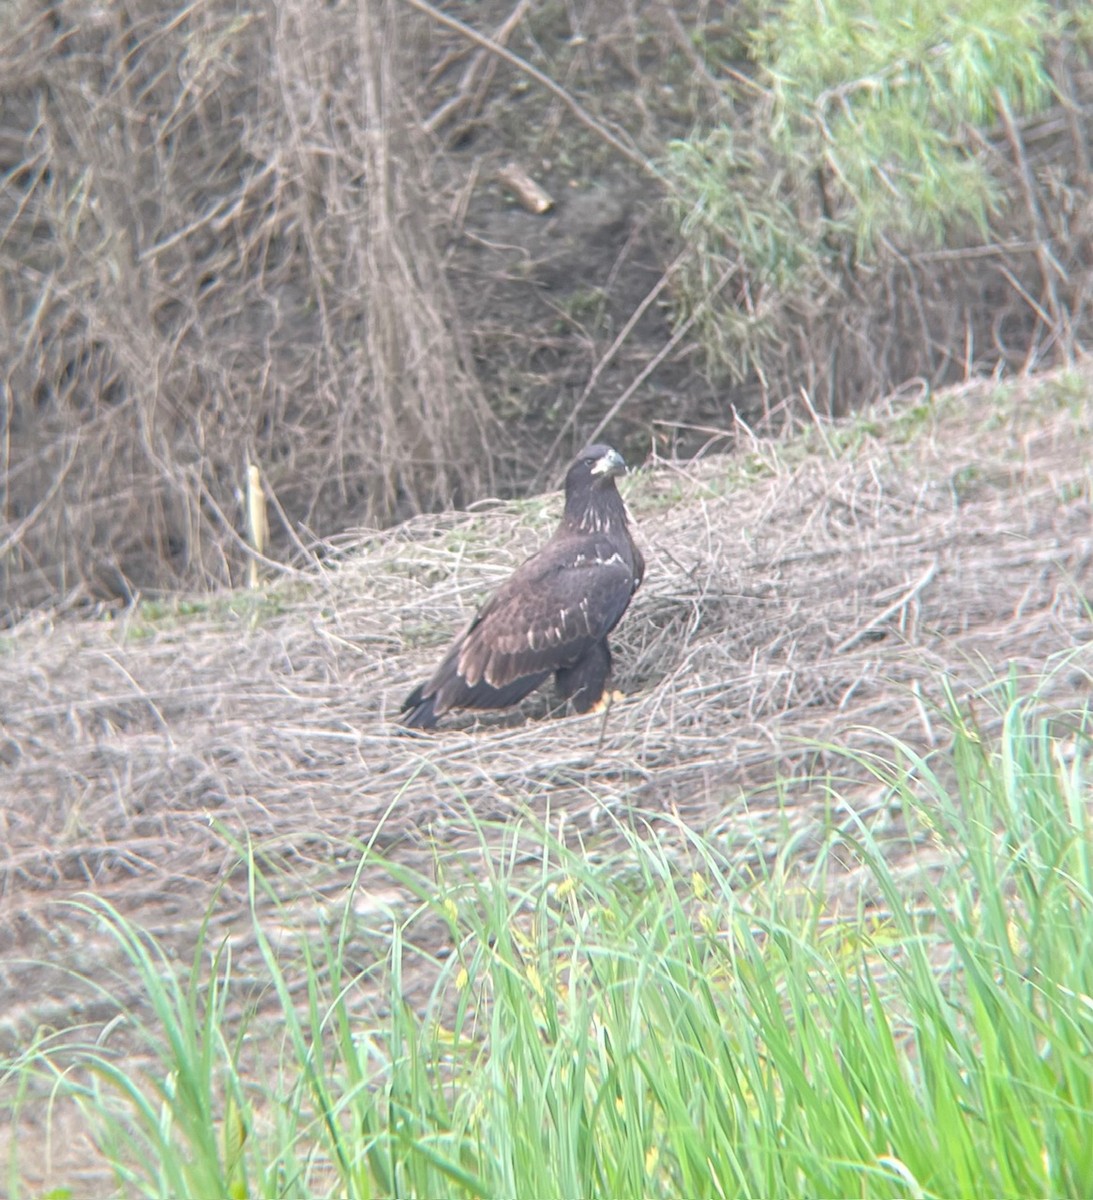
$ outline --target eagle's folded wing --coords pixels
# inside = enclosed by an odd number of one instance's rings
[[[516,573],[484,608],[460,640],[453,665],[457,674],[471,687],[483,681],[498,689],[521,677],[569,667],[610,632],[627,607],[635,584],[631,566],[606,544],[587,546],[582,553],[570,554],[567,546],[556,547],[564,553],[552,555],[550,546]]]

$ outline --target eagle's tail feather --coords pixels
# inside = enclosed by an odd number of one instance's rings
[[[517,703],[548,678],[550,672],[544,671],[521,677],[499,687],[494,687],[483,680],[472,686],[467,685],[459,676],[454,674],[440,686],[433,684],[421,684],[411,692],[402,705],[401,724],[411,728],[431,729],[436,726],[439,716],[453,708],[492,709],[508,707]],[[431,686],[429,694],[424,693]]]
[[[435,711],[435,696],[422,697],[425,685],[421,684],[408,696],[402,706],[402,714],[400,718],[400,723],[409,728],[431,729],[436,727],[438,715]]]

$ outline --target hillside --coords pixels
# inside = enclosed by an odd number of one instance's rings
[[[239,587],[247,580],[242,496],[252,464],[272,498],[270,557],[299,567],[298,542],[335,537],[353,523],[386,528],[414,515],[542,490],[598,427],[628,456],[691,457],[740,418],[766,435],[810,411],[842,416],[919,379],[935,390],[971,378],[1024,375],[1075,363],[1092,344],[1093,28],[1082,5],[914,6],[905,22],[876,6],[525,0],[379,0],[372,4],[209,0],[181,7],[159,0],[11,0],[0,6],[0,338],[0,630],[40,607]]]
[[[901,842],[901,814],[879,803],[867,770],[854,780],[844,752],[881,750],[895,737],[925,753],[939,746],[946,688],[990,724],[989,686],[1007,673],[1038,684],[1047,714],[1087,697],[1093,638],[1093,377],[1087,371],[902,398],[841,423],[817,423],[776,441],[741,437],[738,453],[689,463],[655,462],[623,483],[649,563],[646,582],[616,635],[617,684],[627,696],[602,717],[551,719],[546,693],[504,716],[449,721],[434,737],[407,736],[392,721],[402,698],[479,600],[551,529],[559,506],[556,494],[514,503],[482,502],[469,512],[417,518],[390,531],[347,533],[314,571],[288,574],[253,592],[154,602],[86,617],[27,619],[0,642],[0,766],[4,781],[0,958],[0,1039],[8,1054],[41,1029],[108,1022],[114,1008],[70,972],[116,987],[119,953],[62,901],[89,890],[140,921],[186,962],[207,912],[213,939],[230,938],[238,975],[257,968],[245,882],[232,841],[250,841],[280,874],[279,922],[307,929],[337,910],[351,880],[365,958],[374,935],[416,902],[391,873],[361,865],[360,845],[380,847],[394,862],[437,872],[480,853],[472,819],[505,821],[532,812],[592,841],[610,838],[614,819],[668,830],[678,821],[713,834],[746,868],[794,839],[801,862],[829,824],[852,816],[889,841],[894,857],[927,851]],[[73,1116],[53,1113],[54,1168],[97,1178],[88,1145],[58,1136]],[[423,1003],[436,967],[425,960],[404,986],[411,1004]],[[854,813],[830,812],[827,774],[834,770]],[[22,1139],[46,1135],[46,1111],[28,1107]]]

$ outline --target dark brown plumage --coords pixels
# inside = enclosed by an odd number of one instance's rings
[[[615,477],[625,471],[624,459],[608,445],[587,446],[568,470],[565,485],[565,507],[559,526],[543,547],[516,570],[459,635],[430,679],[413,690],[402,707],[404,725],[431,729],[443,713],[456,708],[494,709],[516,704],[553,674],[560,695],[582,713],[593,709],[602,698],[612,668],[607,636],[619,622],[642,579],[645,561],[630,535],[625,506],[615,486]]]

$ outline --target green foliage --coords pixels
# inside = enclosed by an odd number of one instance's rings
[[[756,204],[754,176],[761,172],[762,163],[728,127],[718,127],[704,137],[672,142],[669,147],[669,168],[685,198],[686,206],[680,206],[680,230],[687,239],[701,237],[706,230],[731,230],[736,244],[753,274],[782,286],[790,284],[810,259],[812,253],[791,204],[777,195],[769,195],[769,205]],[[710,261],[701,265],[707,274],[702,281],[711,289],[715,283]]]
[[[993,185],[982,160],[973,156],[964,128],[994,124],[1002,100],[1015,111],[1033,111],[1046,101],[1051,91],[1044,59],[1049,10],[1036,0],[966,1],[954,4],[936,0],[914,6],[835,0],[820,4],[791,0],[756,32],[756,59],[770,83],[775,101],[774,139],[784,155],[830,172],[850,210],[846,217],[863,253],[879,238],[919,233],[939,238],[955,219],[969,218],[984,227]]]
[[[789,844],[762,879],[746,878],[715,842],[659,817],[610,853],[566,847],[530,819],[508,826],[506,847],[479,866],[449,855],[420,876],[390,863],[386,870],[417,898],[362,966],[353,896],[340,916],[292,946],[275,884],[249,856],[253,929],[276,1018],[229,1021],[227,997],[237,986],[229,950],[201,939],[189,971],[179,974],[154,941],[100,901],[86,909],[118,941],[145,996],[141,1008],[122,1009],[119,1020],[153,1052],[155,1068],[135,1076],[102,1045],[39,1044],[3,1072],[17,1082],[44,1070],[78,1100],[126,1195],[495,1197],[649,1196],[1085,1197],[1093,1193],[1093,1008],[1093,822],[1090,815],[1090,713],[1075,712],[1053,726],[1011,678],[976,699],[978,713],[993,712],[994,740],[950,697],[951,750],[928,758],[897,742],[883,758],[862,758],[888,805],[901,808],[924,865],[894,865],[850,804],[833,795],[834,822],[811,870],[796,869]],[[436,984],[423,1008],[404,1000],[402,963],[424,952],[423,924],[447,930],[450,953],[434,963]],[[833,904],[824,887],[836,859],[855,863],[865,878],[857,905]],[[389,1018],[368,1017],[358,998],[377,985]],[[362,849],[361,870],[377,865],[372,850]]]
[[[694,320],[709,362],[723,366],[739,381],[762,362],[764,352],[778,341],[777,311],[767,300],[772,291],[784,294],[804,291],[815,281],[819,260],[811,230],[803,222],[782,185],[782,173],[771,179],[762,155],[724,125],[693,138],[669,143],[664,171],[671,184],[667,199],[673,218],[692,253],[682,266],[676,292],[683,314]],[[732,301],[722,301],[720,293],[729,278],[733,278]],[[738,283],[741,276],[755,285],[742,293]]]
[[[739,95],[738,119],[670,144],[665,164],[672,218],[693,252],[677,286],[681,315],[695,318],[709,361],[739,379],[768,365],[771,353],[783,350],[786,305],[816,308],[836,289],[844,266],[872,261],[882,246],[933,243],[969,227],[984,233],[1001,197],[996,165],[980,152],[1001,108],[1017,113],[1036,111],[1052,97],[1044,44],[1051,31],[1051,12],[1036,0],[941,2],[911,6],[850,0],[788,0],[758,13],[750,45],[756,83]],[[710,302],[726,268],[735,280],[729,299]]]

